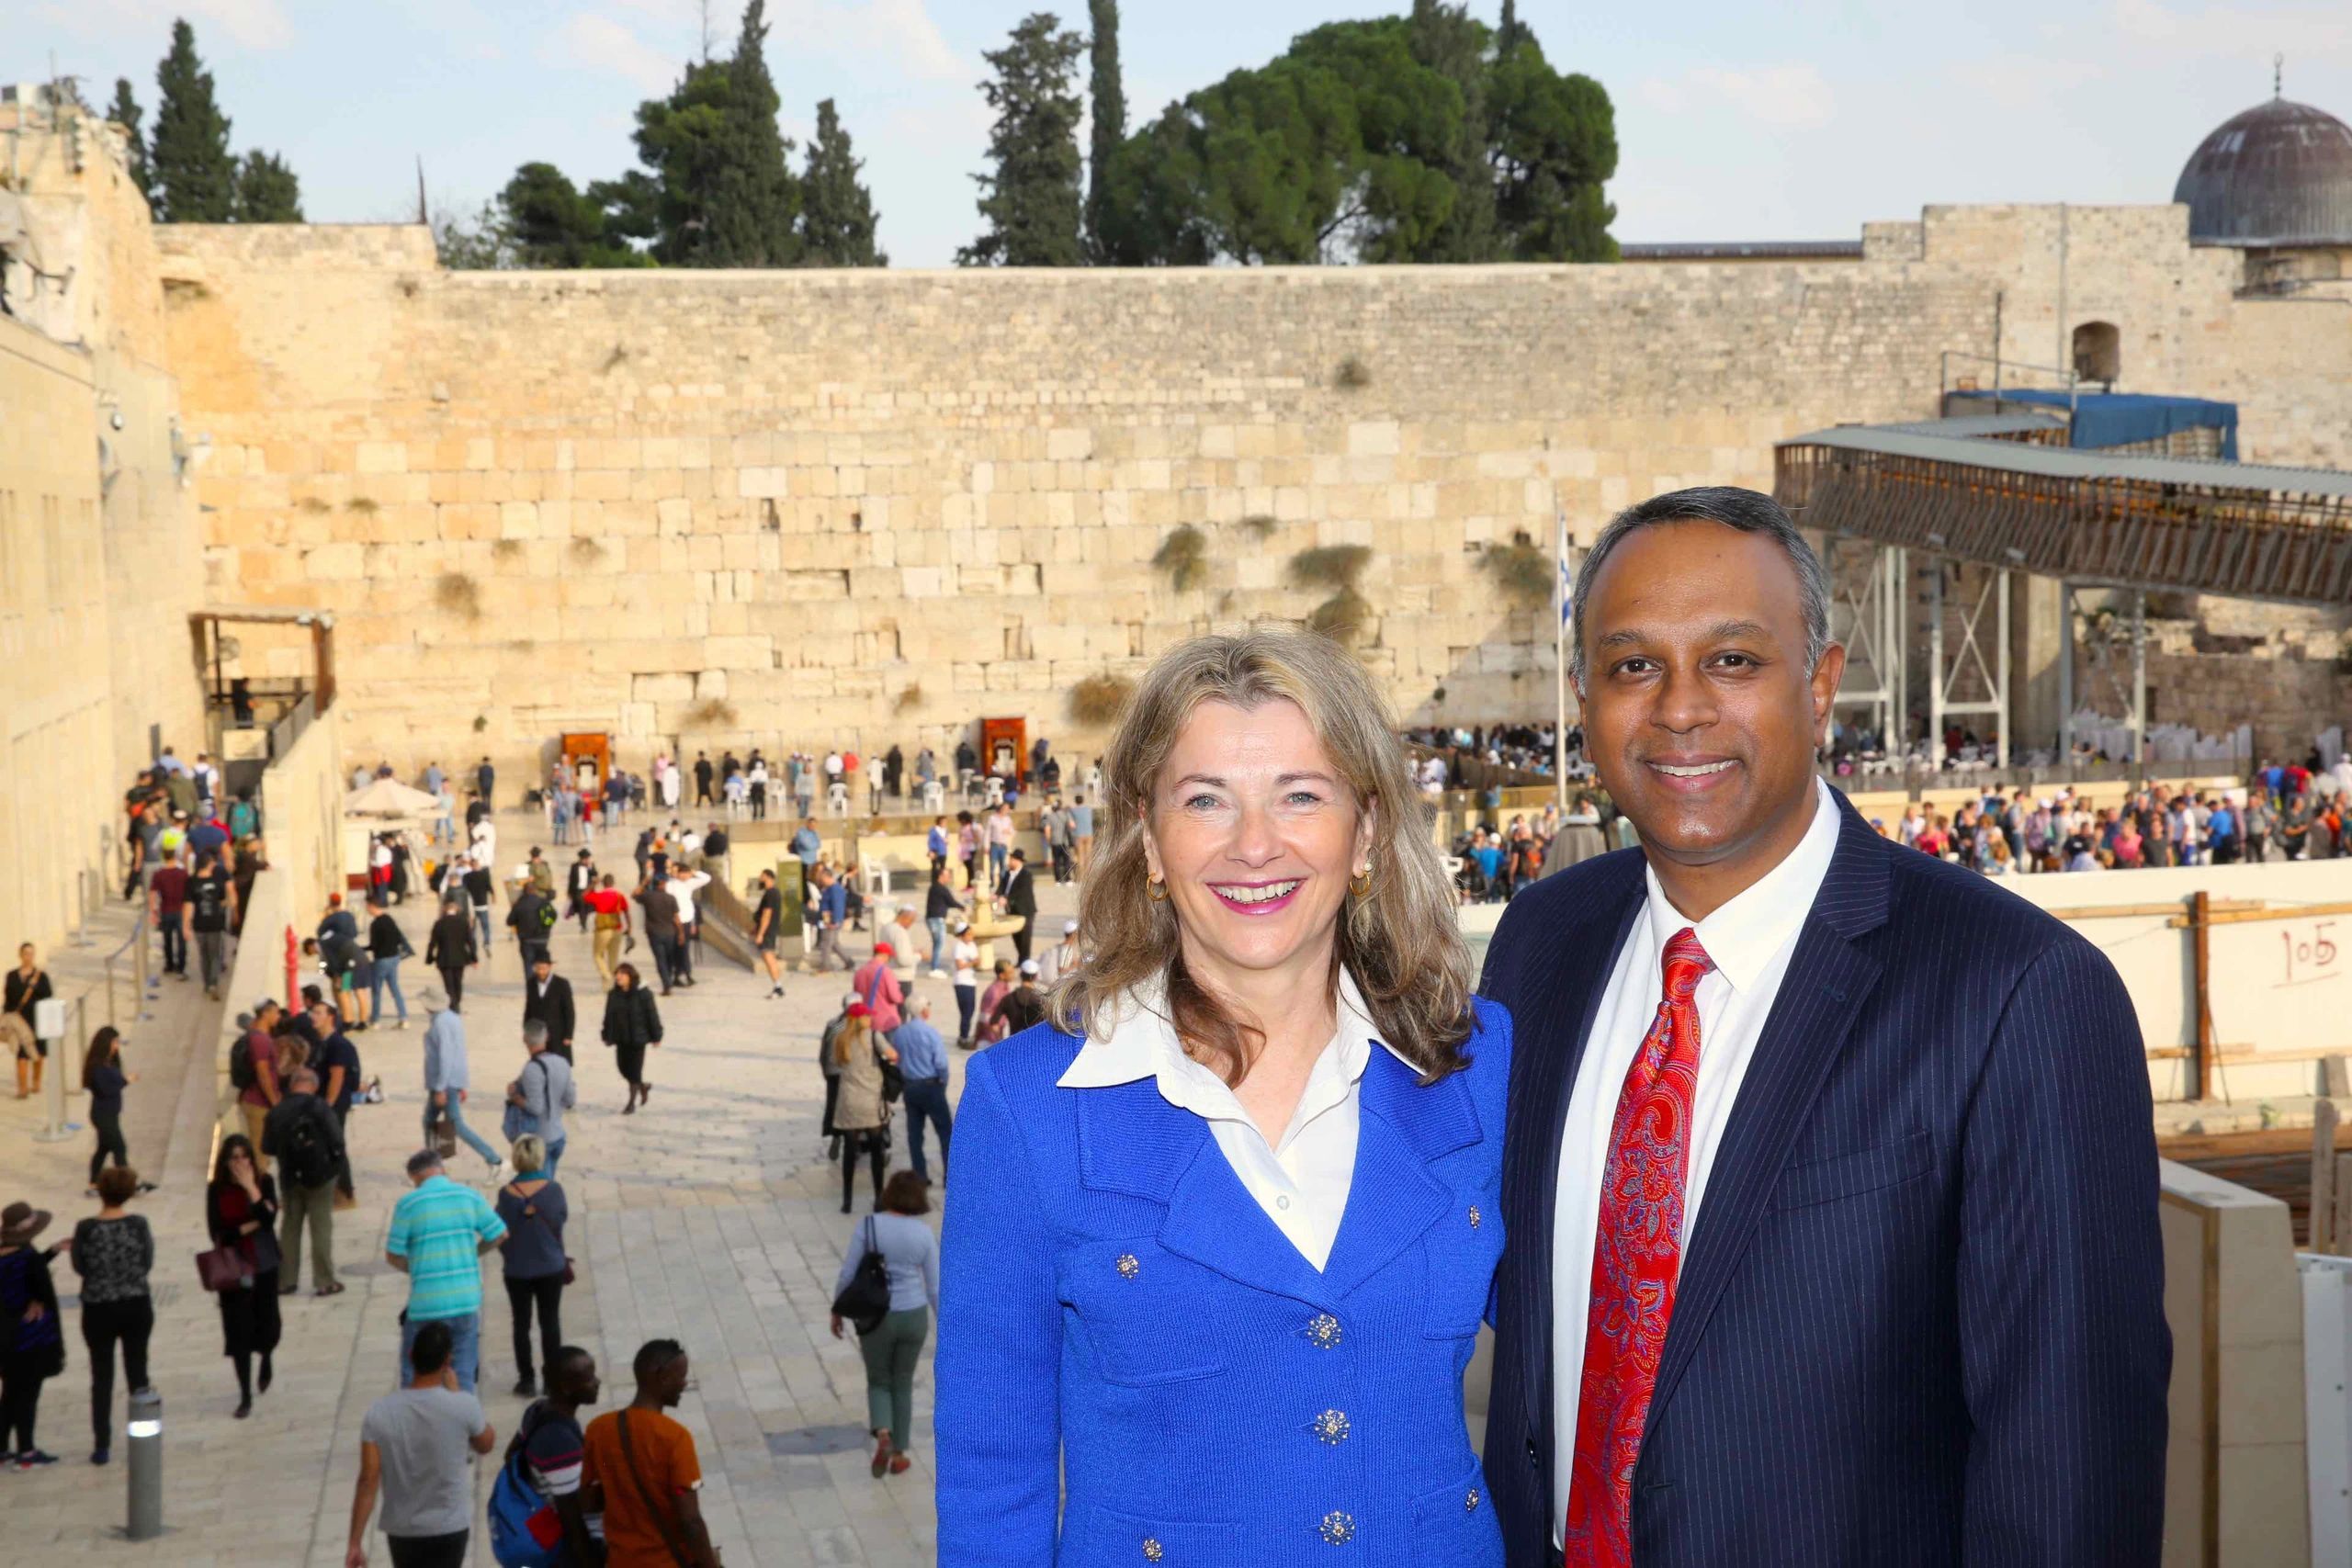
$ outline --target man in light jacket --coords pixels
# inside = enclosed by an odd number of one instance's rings
[[[554,1180],[567,1137],[562,1113],[576,1105],[576,1090],[570,1063],[551,1050],[548,1024],[535,1018],[525,1022],[522,1035],[528,1057],[517,1079],[507,1086],[507,1100],[530,1125],[517,1127],[514,1135],[536,1133],[545,1144],[546,1155],[543,1175]]]
[[[490,1170],[486,1179],[493,1186],[503,1178],[503,1160],[482,1137],[469,1127],[462,1113],[469,1079],[463,1018],[437,987],[426,986],[419,998],[429,1017],[424,1038],[425,1104],[423,1131],[428,1146],[435,1144],[435,1122],[446,1117],[455,1133],[486,1161]]]

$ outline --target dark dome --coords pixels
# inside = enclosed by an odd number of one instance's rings
[[[2173,200],[2188,205],[2192,241],[2238,245],[2352,244],[2352,128],[2316,107],[2275,98],[2230,118],[2207,137],[2179,175]]]

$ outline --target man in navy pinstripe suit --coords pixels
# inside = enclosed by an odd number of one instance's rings
[[[1592,762],[1643,845],[1578,864],[1521,894],[1495,936],[1482,987],[1516,1021],[1502,1194],[1509,1244],[1496,1287],[1497,1346],[1485,1463],[1512,1568],[2155,1564],[2159,1556],[2170,1344],[2162,1313],[2156,1166],[2141,1037],[2128,995],[2097,949],[1999,886],[1877,837],[1813,769],[1844,661],[1827,635],[1827,585],[1818,560],[1777,504],[1748,491],[1707,488],[1657,497],[1614,518],[1587,557],[1575,589],[1575,674]]]

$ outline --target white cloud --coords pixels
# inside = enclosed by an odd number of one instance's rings
[[[2261,51],[2282,51],[2290,70],[2298,57],[2325,60],[2339,57],[2352,39],[2352,29],[2339,3],[2290,4],[2248,8],[2222,6],[2173,9],[2156,0],[2114,0],[2110,16],[2114,34],[2130,45],[2155,54],[2201,59],[2224,58],[2249,45]]]
[[[208,53],[208,41],[223,33],[230,42],[248,50],[275,50],[293,43],[293,29],[277,0],[76,0],[72,4],[47,4],[38,13],[40,19],[85,38],[113,38],[127,33],[157,37],[159,56],[167,43],[173,20],[185,17],[195,28],[199,54]]]
[[[664,96],[678,80],[679,62],[644,42],[624,23],[602,13],[577,13],[567,18],[553,36],[542,55],[551,63],[608,73],[621,77],[650,96]]]
[[[1778,129],[1810,129],[1828,123],[1835,112],[1832,92],[1817,68],[1807,62],[1733,67],[1711,65],[1694,67],[1673,78],[1646,77],[1636,85],[1635,92],[1649,107],[1667,113],[1678,114],[1724,105],[1743,118]]]

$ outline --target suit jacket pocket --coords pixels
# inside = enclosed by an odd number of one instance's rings
[[[1225,1369],[1225,1356],[1219,1342],[1216,1298],[1223,1285],[1220,1276],[1163,1249],[1155,1238],[1140,1236],[1125,1241],[1098,1241],[1064,1250],[1058,1262],[1062,1296],[1078,1318],[1078,1329],[1105,1382],[1132,1387],[1152,1386],[1213,1376]]]
[[[1826,1203],[1902,1184],[1928,1172],[1933,1161],[1933,1143],[1924,1129],[1874,1147],[1808,1161],[1784,1169],[1773,1190],[1772,1209],[1784,1210]]]

